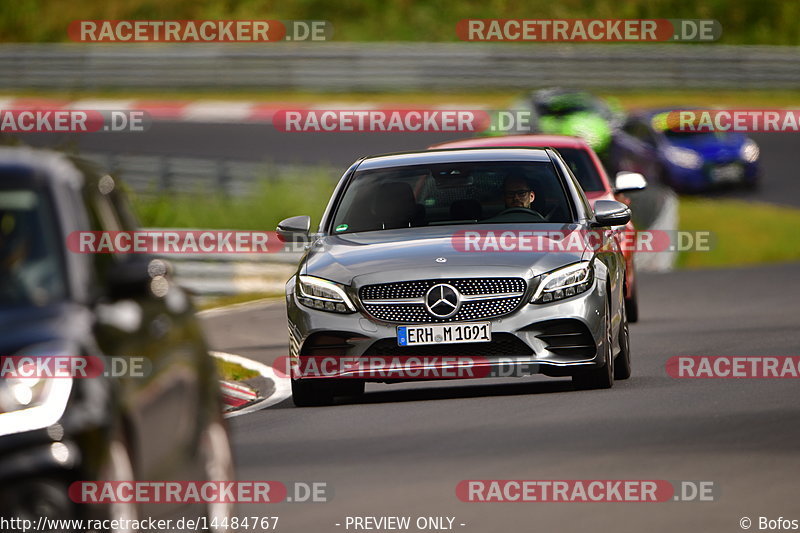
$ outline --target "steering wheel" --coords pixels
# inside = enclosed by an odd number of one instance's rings
[[[504,216],[508,214],[524,214],[535,217],[542,220],[542,221],[547,220],[539,213],[531,209],[523,207],[512,207],[506,209],[495,216],[500,217]]]

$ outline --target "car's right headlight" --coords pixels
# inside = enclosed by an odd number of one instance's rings
[[[319,310],[340,313],[352,313],[357,310],[345,292],[342,285],[324,279],[303,275],[297,276],[297,297],[299,302],[308,307]]]
[[[702,167],[703,163],[703,157],[697,152],[690,149],[671,146],[667,146],[664,150],[665,157],[672,163],[678,166],[689,169],[698,169]]]
[[[747,139],[741,147],[740,150],[740,158],[749,163],[753,163],[757,161],[760,155],[760,151],[758,146],[752,139]]]
[[[68,403],[73,383],[73,377],[4,377],[0,378],[0,436],[39,429],[51,426],[60,420]],[[5,368],[9,358],[0,358],[0,368]]]
[[[530,303],[548,303],[570,297],[587,291],[592,286],[594,278],[594,269],[590,261],[581,261],[546,274],[538,286]]]

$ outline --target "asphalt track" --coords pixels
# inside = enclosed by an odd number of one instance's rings
[[[121,133],[60,134],[46,133],[20,135],[24,141],[36,146],[52,146],[71,147],[84,151],[103,153],[107,152],[141,155],[167,155],[175,157],[220,158],[247,161],[263,161],[276,164],[331,165],[344,171],[357,158],[368,155],[422,149],[436,143],[466,137],[460,133],[286,133],[278,131],[269,123],[201,123],[158,121],[147,132]],[[755,192],[729,191],[725,195],[800,207],[800,179],[797,172],[796,152],[800,142],[800,133],[768,133],[751,135],[761,148],[764,174],[766,178],[760,191]]]
[[[294,408],[290,400],[231,422],[239,479],[325,482],[334,489],[331,503],[282,503],[266,507],[242,506],[240,513],[278,514],[282,531],[343,531],[346,516],[455,516],[455,530],[478,532],[550,531],[555,532],[613,531],[618,532],[740,532],[739,518],[750,517],[756,530],[759,516],[799,518],[797,474],[800,470],[800,396],[797,379],[691,380],[669,378],[664,363],[673,355],[798,355],[800,264],[754,268],[641,275],[641,322],[632,326],[634,375],[607,391],[573,391],[569,380],[544,378],[372,385],[361,402],[309,409]],[[717,502],[619,503],[462,503],[455,496],[456,483],[466,479],[639,479],[713,481]],[[285,311],[281,301],[265,307],[205,320],[212,347],[269,362],[286,351]]]
[[[797,380],[677,380],[667,376],[664,363],[673,355],[800,355],[800,263],[756,268],[645,274],[640,277],[641,322],[632,326],[634,377],[607,391],[573,391],[569,380],[538,378],[490,381],[433,382],[371,386],[361,402],[314,409],[297,409],[288,401],[230,421],[239,479],[326,482],[334,493],[332,502],[241,507],[239,515],[280,516],[280,532],[345,532],[345,516],[455,516],[455,529],[479,533],[528,531],[559,532],[740,532],[739,519],[749,517],[757,531],[759,517],[800,519],[800,484],[800,393]],[[451,134],[284,134],[267,125],[195,124],[159,122],[146,134],[93,134],[76,138],[79,147],[90,151],[264,160],[281,163],[346,165],[361,155],[420,148],[455,137]],[[718,500],[714,502],[622,503],[461,503],[455,496],[456,483],[466,479],[644,479],[713,481]],[[278,302],[270,306],[204,319],[211,347],[268,362],[286,353],[287,337],[283,304]],[[757,193],[729,192],[725,195],[800,206],[800,183],[796,170],[797,134],[754,134],[761,147],[765,181]],[[34,144],[53,146],[54,137],[28,136]]]

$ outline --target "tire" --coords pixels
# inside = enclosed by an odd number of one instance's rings
[[[627,304],[622,307],[622,320],[620,325],[619,338],[620,351],[614,362],[613,371],[615,380],[625,380],[631,377],[631,367],[629,329],[628,325],[629,321],[627,314]]]
[[[635,288],[630,298],[625,298],[625,311],[627,318],[627,323],[634,323],[638,322],[639,318],[638,301],[638,294]]]
[[[614,360],[612,348],[613,339],[610,306],[610,300],[606,300],[606,311],[604,321],[604,332],[603,347],[605,364],[599,367],[573,375],[572,379],[574,387],[579,390],[606,389],[613,387],[614,375]]]
[[[333,405],[335,396],[358,396],[364,393],[365,387],[365,382],[360,380],[352,379],[344,379],[335,381],[307,380],[292,380],[292,395],[293,403],[298,407],[310,407]]]

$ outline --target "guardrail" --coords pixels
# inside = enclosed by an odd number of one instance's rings
[[[173,266],[177,283],[195,294],[203,296],[241,294],[246,293],[262,293],[277,294],[283,292],[286,282],[294,272],[303,253],[297,252],[264,254],[204,254],[195,256],[187,254],[165,256]]]
[[[130,89],[259,89],[348,91],[448,90],[485,89],[519,90],[552,85],[562,85],[595,88],[800,88],[800,47],[671,44],[616,44],[594,45],[474,43],[329,43],[277,43],[253,45],[211,44],[174,45],[152,44],[139,45],[59,44],[5,44],[0,47],[0,89],[33,89],[86,90],[117,88]]]
[[[254,185],[261,181],[276,182],[290,176],[294,178],[299,175],[314,176],[330,175],[332,183],[341,177],[340,169],[322,166],[284,165],[276,165],[265,162],[250,162],[219,158],[188,158],[157,155],[127,155],[112,153],[81,153],[80,156],[97,164],[107,172],[121,177],[126,184],[139,194],[155,194],[167,191],[175,193],[218,193],[230,196],[244,196],[251,192]]]

